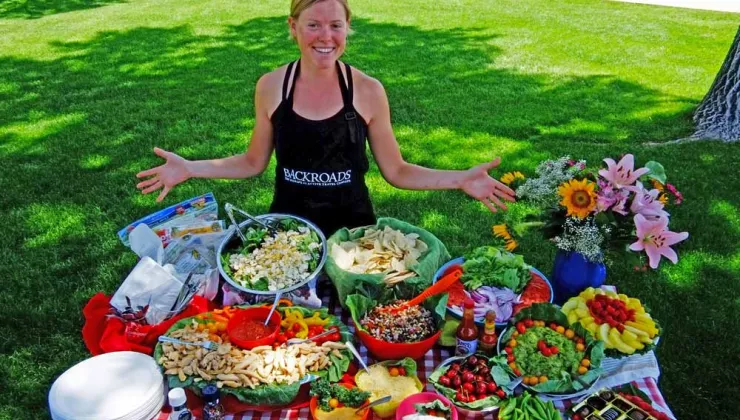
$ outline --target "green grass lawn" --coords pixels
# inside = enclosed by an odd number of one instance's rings
[[[691,113],[711,84],[735,33],[738,15],[597,1],[469,0],[352,0],[355,30],[344,59],[384,82],[390,99],[396,134],[408,161],[439,168],[462,169],[500,154],[503,169],[532,172],[538,161],[566,154],[593,162],[632,151],[640,164],[653,159],[665,164],[669,178],[684,194],[687,202],[672,213],[672,231],[689,231],[692,237],[678,248],[681,259],[676,266],[665,263],[657,271],[637,274],[619,261],[609,268],[608,282],[648,303],[666,331],[657,351],[662,366],[661,389],[680,419],[734,419],[740,361],[740,205],[739,146],[709,142],[649,148],[640,144],[684,137],[692,132]],[[0,419],[47,418],[46,395],[53,378],[88,355],[81,339],[82,306],[96,291],[111,293],[136,262],[135,256],[119,243],[114,233],[127,223],[162,207],[136,191],[134,173],[158,163],[150,149],[156,145],[195,158],[227,156],[245,150],[253,125],[253,89],[258,76],[298,56],[284,25],[289,1],[119,0],[13,0],[0,3],[0,205],[3,221],[0,250]],[[407,220],[438,234],[454,255],[492,241],[490,226],[503,219],[458,192],[406,192],[388,186],[374,166],[367,178],[378,214]],[[239,181],[192,181],[174,190],[165,205],[213,190],[220,203],[231,202],[256,214],[269,209],[274,166],[261,178]],[[555,249],[533,233],[524,239],[521,250],[527,261],[549,274]]]

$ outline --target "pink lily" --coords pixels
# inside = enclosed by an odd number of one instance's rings
[[[664,210],[664,204],[657,199],[660,193],[657,189],[648,190],[644,188],[642,183],[638,181],[634,187],[635,197],[632,202],[630,209],[633,214],[640,214],[650,218],[662,217],[667,218],[670,214]]]
[[[607,165],[607,169],[598,170],[599,175],[611,183],[615,188],[620,189],[626,187],[629,189],[639,177],[649,172],[649,168],[641,168],[634,171],[634,158],[632,154],[626,154],[617,164],[613,159],[609,158],[604,159],[604,161]]]
[[[678,233],[667,230],[668,224],[668,219],[664,217],[660,217],[655,220],[648,220],[641,213],[634,216],[638,240],[629,246],[632,251],[645,251],[648,257],[650,267],[654,269],[658,267],[661,257],[664,256],[675,264],[679,258],[676,253],[670,246],[687,239],[689,235],[688,232],[684,232]]]
[[[601,188],[597,194],[597,212],[604,212],[610,209],[615,212],[626,216],[628,213],[625,206],[630,193],[626,190],[618,190],[603,184],[607,184],[599,180],[600,189]]]

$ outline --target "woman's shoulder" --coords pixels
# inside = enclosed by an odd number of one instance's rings
[[[257,89],[262,92],[278,90],[279,91],[281,90],[286,72],[288,67],[290,63],[283,65],[274,70],[264,74],[258,79],[257,84]]]
[[[351,68],[354,90],[354,103],[357,110],[368,123],[374,121],[377,115],[384,115],[388,106],[388,99],[383,85],[379,80],[354,67]]]
[[[272,71],[262,75],[258,80],[256,86],[256,95],[266,106],[266,110],[269,115],[275,110],[282,100],[282,88],[286,72],[289,64],[285,64]]]
[[[362,71],[351,65],[351,69],[355,91],[364,96],[371,95],[385,94],[384,88],[381,82],[377,79],[368,75]]]

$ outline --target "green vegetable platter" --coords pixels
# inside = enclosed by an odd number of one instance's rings
[[[199,395],[204,387],[210,384],[218,385],[222,394],[235,396],[241,403],[261,407],[279,407],[289,405],[298,396],[301,385],[317,378],[325,378],[331,382],[337,382],[348,369],[353,355],[342,343],[352,340],[352,334],[339,318],[328,313],[326,308],[316,310],[295,306],[277,308],[285,320],[287,311],[293,313],[300,312],[305,319],[322,319],[326,328],[337,327],[341,339],[318,344],[314,342],[292,345],[274,343],[245,350],[229,343],[227,333],[213,334],[213,326],[203,328],[207,323],[220,322],[224,319],[223,312],[201,314],[178,321],[167,331],[166,336],[188,342],[218,341],[225,337],[215,351],[196,346],[165,343],[158,343],[154,351],[154,357],[166,377],[170,388],[177,387],[187,388]]]
[[[602,373],[601,365],[604,355],[604,343],[594,338],[588,331],[578,324],[570,325],[566,317],[557,306],[549,304],[535,304],[522,310],[511,320],[510,325],[499,337],[498,350],[500,356],[506,358],[506,368],[513,377],[522,377],[522,385],[535,392],[546,394],[554,398],[569,398],[586,393],[591,389]]]
[[[522,309],[534,303],[551,303],[554,295],[551,284],[544,274],[525,263],[523,257],[496,247],[484,246],[475,249],[464,257],[453,259],[441,267],[434,276],[434,283],[455,269],[462,269],[463,273],[461,280],[448,289],[449,297],[447,307],[449,313],[459,319],[462,315],[462,308],[466,298],[472,298],[475,303],[475,320],[478,325],[482,325],[488,311],[493,310],[496,315],[496,325],[503,328],[512,317]]]

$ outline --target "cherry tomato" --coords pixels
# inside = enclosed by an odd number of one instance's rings
[[[400,367],[398,368],[399,372],[399,376],[407,376],[407,373],[404,367]]]
[[[393,367],[389,369],[389,372],[390,376],[394,377],[399,376],[399,370],[397,367]]]
[[[516,325],[516,328],[519,333],[524,334],[526,331],[526,327],[524,323],[520,322],[519,321]]]
[[[339,401],[335,398],[331,398],[329,401],[329,406],[332,408],[337,408],[339,405]]]
[[[285,335],[288,339],[293,338],[294,338],[296,333],[291,329],[287,331],[286,330]]]
[[[506,397],[506,394],[504,390],[499,388],[499,389],[495,391],[496,394],[498,398],[503,399]]]
[[[525,326],[528,327],[528,328],[533,326],[534,325],[534,321],[531,319],[525,319],[524,322]]]
[[[297,332],[301,331],[301,327],[302,328],[300,324],[296,322],[297,323],[293,323],[291,329],[292,331],[297,333]]]

